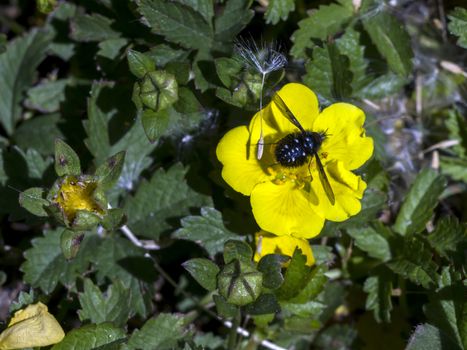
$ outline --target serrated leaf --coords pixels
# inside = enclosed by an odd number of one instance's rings
[[[88,137],[84,141],[86,146],[94,157],[97,164],[102,164],[109,153],[110,148],[110,144],[108,132],[108,123],[109,117],[100,107],[97,102],[100,94],[104,88],[112,85],[108,83],[103,83],[95,82],[92,86],[90,96],[88,99],[87,104],[88,120],[83,121],[84,128]]]
[[[78,312],[79,317],[81,321],[90,321],[93,323],[98,324],[106,322],[111,322],[120,327],[124,326],[132,312],[130,302],[131,298],[130,294],[131,290],[127,289],[119,280],[114,281],[108,288],[106,292],[102,293],[98,286],[95,285],[90,279],[86,278],[84,281],[84,288],[83,292],[79,294],[79,300],[81,308]]]
[[[212,45],[213,35],[213,31],[211,26],[202,15],[192,9],[192,8],[180,3],[164,0],[138,0],[138,10],[153,32],[164,36],[168,41],[179,44],[187,48],[200,49],[207,49]]]
[[[405,349],[406,350],[429,350],[450,349],[455,350],[453,349],[462,350],[447,337],[445,335],[440,329],[434,326],[427,323],[425,323],[417,326],[414,332],[411,336]]]
[[[459,37],[457,43],[460,47],[467,48],[467,8],[457,7],[452,11],[448,14],[449,21],[448,28],[451,34],[455,35]]]
[[[292,36],[293,46],[290,52],[295,58],[307,58],[306,49],[313,47],[313,43],[311,39],[319,39],[324,40],[338,32],[344,24],[352,18],[353,12],[351,8],[337,4],[329,4],[331,5],[321,6],[307,18],[298,22],[299,29],[294,32]]]
[[[162,232],[173,228],[172,222],[177,223],[179,218],[189,214],[191,208],[201,207],[210,204],[210,198],[200,194],[191,189],[186,183],[185,176],[187,169],[180,164],[176,164],[167,170],[160,169],[156,171],[149,182],[144,180],[141,182],[135,195],[127,198],[124,208],[128,218],[128,224],[134,233],[145,236],[150,238],[157,239]],[[196,236],[189,234],[189,240]]]
[[[375,276],[371,276],[366,279],[363,288],[366,293],[368,293],[365,306],[366,310],[373,310],[373,314],[377,322],[384,322],[389,323],[391,319],[392,301],[391,302],[392,284],[392,275],[386,271],[385,271]]]
[[[440,166],[443,173],[449,176],[453,179],[457,181],[462,181],[467,183],[467,159],[458,158],[442,156],[440,158]]]
[[[37,66],[41,63],[52,38],[50,32],[45,30],[33,30],[26,35],[18,38],[8,43],[7,50],[0,55],[0,80],[2,83],[2,92],[0,95],[0,121],[8,134],[11,135],[14,130],[16,122],[20,119],[22,111],[20,103],[23,97],[22,94],[32,83],[35,79]]]
[[[48,206],[49,202],[44,198],[44,189],[35,187],[37,188],[30,188],[25,191],[20,193],[19,198],[19,204],[24,208],[33,214],[37,216],[44,217],[48,216],[48,214],[44,208]]]
[[[444,178],[440,176],[433,170],[426,169],[420,172],[405,198],[397,216],[396,221],[393,227],[395,231],[403,235],[408,235],[422,231],[426,224],[433,214],[433,210],[437,204],[439,196],[443,192],[446,183]]]
[[[134,331],[128,343],[128,349],[150,350],[157,349],[159,350],[176,348],[177,341],[183,338],[185,334],[185,321],[184,317],[179,315],[162,313],[157,316],[157,317],[146,322],[142,328]]]
[[[53,346],[51,350],[89,350],[100,349],[107,345],[123,343],[126,338],[125,332],[121,329],[109,323],[105,323],[97,325],[90,324],[73,330],[66,334],[65,338],[59,343]]]
[[[44,237],[40,237],[32,240],[32,248],[25,251],[24,256],[26,260],[22,265],[20,269],[24,272],[24,280],[34,287],[38,287],[46,294],[51,293],[55,288],[59,282],[64,285],[70,288],[74,286],[76,278],[86,271],[93,253],[91,247],[96,244],[96,237],[86,237],[82,243],[82,248],[74,259],[70,261],[66,261],[60,246],[60,240],[62,229],[45,232]]]
[[[113,20],[99,14],[95,14],[89,15],[85,14],[76,16],[72,22],[71,27],[71,36],[74,40],[82,42],[99,41],[103,41],[108,39],[117,38],[121,35],[119,32],[112,29]]]
[[[220,270],[218,266],[211,261],[207,259],[198,258],[194,258],[189,260],[182,264],[182,265],[199,284],[204,288],[209,291],[214,291],[217,286],[217,276]]]
[[[40,84],[28,90],[28,98],[25,102],[26,106],[29,108],[37,110],[43,113],[52,112],[58,111],[60,107],[60,103],[65,100],[65,88],[69,83],[69,79],[61,79],[53,81],[47,81]]]
[[[92,258],[96,268],[98,283],[102,283],[107,278],[111,280],[120,280],[127,289],[132,291],[129,298],[129,306],[144,318],[150,311],[149,302],[152,297],[150,289],[148,285],[145,281],[151,283],[155,280],[156,276],[155,270],[149,260],[143,257],[144,251],[136,247],[129,241],[123,238],[113,236],[104,240]]]
[[[123,38],[112,38],[99,42],[98,46],[99,48],[97,56],[105,58],[109,60],[117,60],[120,55],[122,54],[122,50],[128,43],[127,39]]]
[[[289,257],[277,254],[269,254],[262,257],[257,266],[258,271],[263,272],[263,286],[269,289],[276,289],[280,287],[284,280],[282,273],[282,268],[283,264],[289,260]]]
[[[414,234],[405,238],[403,244],[403,250],[401,255],[397,258],[389,262],[387,266],[395,272],[417,284],[422,286],[427,289],[431,287],[438,280],[438,274],[436,273],[437,265],[432,260],[432,254],[428,246],[421,237]]]
[[[252,261],[253,257],[253,252],[249,244],[242,241],[236,240],[228,240],[224,245],[224,249],[223,256],[225,264],[229,264],[235,260],[243,261],[248,264]]]
[[[351,84],[352,78],[352,72],[349,70],[350,66],[350,62],[347,56],[341,55],[335,44],[329,44],[322,48],[316,47],[313,51],[313,58],[305,65],[307,73],[303,78],[304,83],[306,84],[319,94],[331,101],[333,98],[340,99],[351,96],[352,90]]]
[[[369,225],[358,228],[356,227],[347,229],[347,232],[355,241],[356,246],[366,252],[370,256],[374,258],[378,259],[382,261],[387,261],[391,259],[391,252],[389,243],[386,237],[384,237],[374,226]]]
[[[464,224],[459,222],[457,218],[453,216],[448,216],[442,218],[438,221],[434,230],[428,236],[428,240],[431,246],[441,255],[449,259],[452,253],[457,251],[462,252],[467,243],[467,226]]]
[[[366,31],[369,35],[380,53],[387,61],[389,67],[393,72],[403,76],[408,76],[412,70],[412,61],[413,55],[410,38],[403,25],[392,15],[386,12],[380,12],[375,15],[364,18],[362,22]]]
[[[201,209],[201,216],[190,216],[183,218],[181,222],[182,228],[178,229],[173,235],[174,238],[190,240],[198,243],[212,256],[219,252],[223,251],[224,247],[224,243],[231,239],[240,239],[240,237],[226,228],[222,220],[222,216],[220,212],[213,208],[205,207]]]
[[[351,85],[354,92],[358,91],[364,87],[369,80],[366,73],[368,62],[364,55],[365,47],[360,45],[360,33],[353,28],[349,28],[336,42],[338,48],[340,53],[348,57],[350,64],[349,69],[352,74],[352,80]]]
[[[298,248],[296,248],[284,276],[284,281],[280,288],[277,290],[275,292],[279,300],[288,300],[298,295],[307,284],[310,278],[312,269],[306,265],[306,256],[302,254],[301,250]]]
[[[458,140],[459,144],[452,147],[455,153],[461,158],[465,158],[467,155],[467,122],[460,112],[456,110],[448,110],[448,115],[446,119],[446,126],[449,131],[449,136],[451,139]],[[445,157],[441,157],[442,161],[446,159]],[[467,178],[467,175],[464,177]]]
[[[20,292],[15,301],[12,302],[9,307],[9,313],[11,314],[20,309],[30,304],[33,304],[36,299],[35,292],[34,294],[34,289],[31,288],[29,292],[20,291]]]
[[[275,25],[281,20],[285,21],[288,17],[289,13],[295,10],[295,0],[270,0],[265,15],[266,19],[266,23],[269,23]]]
[[[178,2],[187,6],[189,6],[205,18],[206,22],[210,23],[214,14],[214,9],[213,7],[214,3],[210,0],[178,0]]]
[[[251,4],[251,0],[229,0],[223,9],[222,13],[216,16],[215,21],[215,43],[221,42],[230,43],[246,26],[250,22],[254,15],[254,11],[250,9]]]

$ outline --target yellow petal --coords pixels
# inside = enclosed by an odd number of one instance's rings
[[[217,147],[216,151],[217,157],[223,165],[222,176],[227,183],[235,190],[249,196],[253,188],[258,182],[265,181],[268,177],[265,166],[256,159],[256,147],[251,146],[248,153],[249,134],[248,130],[244,125],[231,130],[222,138]]]
[[[315,212],[312,207],[309,200],[309,194],[298,188],[290,181],[278,185],[269,181],[255,186],[251,194],[251,203],[255,219],[258,224],[263,230],[271,232],[277,235],[290,235],[302,238],[311,238],[319,234],[324,224],[324,219]]]
[[[318,104],[318,100],[314,92],[304,85],[296,83],[288,83],[277,92],[304,129],[311,129],[314,121],[318,115],[319,111]],[[285,135],[290,133],[300,131],[286,116],[284,116],[275,104],[272,102],[265,108],[264,108],[262,113],[264,125],[270,130]],[[256,119],[259,118],[260,112],[258,112],[255,116],[250,125],[250,129],[252,129],[251,124],[256,123]]]
[[[294,252],[297,247],[301,249],[302,253],[307,257],[307,265],[311,266],[314,265],[315,261],[310,244],[306,239],[302,239],[289,236],[276,236],[263,231],[256,233],[255,238],[257,249],[254,258],[255,261],[259,261],[263,256],[270,254],[280,254],[292,257]]]
[[[322,214],[326,219],[334,221],[343,221],[356,214],[361,211],[361,205],[360,201],[366,188],[366,184],[361,178],[345,168],[342,162],[334,161],[326,164],[326,171],[330,184],[335,196],[335,204],[332,205],[326,196],[321,182],[315,175],[311,185],[312,189],[318,198],[322,199],[317,206],[315,210]]]
[[[48,311],[47,306],[39,302],[28,306],[25,309],[17,311],[7,327],[0,335],[0,350],[7,350],[46,346],[60,342],[65,336],[64,332],[57,320]]]
[[[363,111],[355,106],[345,103],[336,103],[323,110],[319,115],[314,122],[313,129],[315,132],[325,131],[328,136],[323,143],[319,152],[324,162],[328,159],[334,159],[342,161],[347,169],[351,170],[359,168],[362,165],[370,158],[373,153],[373,138],[365,136],[365,131],[363,127],[365,116]]]

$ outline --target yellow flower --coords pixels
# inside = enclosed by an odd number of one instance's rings
[[[7,327],[0,335],[0,350],[7,350],[46,346],[60,342],[65,336],[64,332],[57,320],[48,311],[48,307],[40,302],[28,306],[24,309],[17,311]]]
[[[360,201],[367,184],[358,176],[351,172],[364,164],[373,154],[373,140],[365,135],[363,124],[366,116],[362,110],[348,103],[336,103],[319,112],[317,96],[303,84],[292,83],[284,86],[278,93],[281,98],[304,129],[308,131],[324,133],[325,137],[317,152],[321,161],[335,197],[335,204],[331,203],[323,188],[318,171],[315,158],[309,156],[305,164],[298,167],[287,167],[280,165],[275,155],[275,148],[278,142],[286,136],[300,131],[278,108],[273,101],[254,116],[248,128],[244,126],[233,128],[219,142],[216,152],[218,158],[223,165],[222,175],[225,181],[237,191],[249,196],[256,221],[262,229],[277,235],[290,235],[303,238],[310,238],[318,235],[324,225],[325,219],[333,221],[343,221],[356,214],[361,210]],[[259,161],[256,156],[258,139],[260,139],[261,125],[264,137],[264,155]]]
[[[309,243],[306,239],[297,238],[289,236],[278,236],[270,234],[264,231],[261,231],[255,234],[256,251],[253,259],[258,262],[263,256],[270,254],[280,254],[292,257],[296,248],[300,248],[302,252],[307,258],[307,265],[311,266],[315,264],[315,261],[311,247]]]
[[[78,210],[84,210],[98,214],[102,214],[103,211],[93,197],[94,191],[96,190],[97,184],[95,181],[80,179],[74,176],[67,176],[63,181],[57,195],[54,200],[62,209],[69,222],[73,221]]]

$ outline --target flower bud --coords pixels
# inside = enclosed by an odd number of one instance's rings
[[[227,301],[229,303],[240,306],[248,304],[256,300],[259,296],[261,294],[263,277],[261,272],[259,272],[251,262],[244,261],[240,261],[236,259],[225,266],[218,276],[218,286],[219,292]]]
[[[152,110],[157,111],[162,110],[168,107],[178,100],[178,84],[173,75],[164,71],[155,71],[147,73],[138,85],[140,88],[135,90],[139,90],[139,101],[146,107]],[[133,100],[137,99],[134,95]],[[136,103],[137,107],[138,103]]]

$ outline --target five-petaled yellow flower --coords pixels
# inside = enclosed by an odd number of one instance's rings
[[[277,92],[287,106],[304,129],[326,135],[317,153],[321,161],[335,197],[335,204],[331,203],[320,180],[315,158],[310,156],[306,163],[298,167],[287,167],[280,165],[276,158],[274,150],[278,142],[289,134],[299,132],[298,128],[272,102],[254,116],[248,128],[244,126],[233,128],[219,142],[216,152],[218,158],[223,165],[222,175],[225,181],[234,189],[250,197],[254,218],[263,230],[279,235],[290,235],[302,238],[310,238],[319,234],[326,220],[343,221],[356,214],[361,210],[360,200],[366,187],[366,183],[351,171],[363,165],[373,154],[373,140],[365,135],[364,125],[365,115],[362,110],[348,103],[335,103],[320,112],[316,95],[303,84],[289,83]],[[259,161],[256,156],[256,144],[260,138],[261,123],[264,137],[264,155]]]

